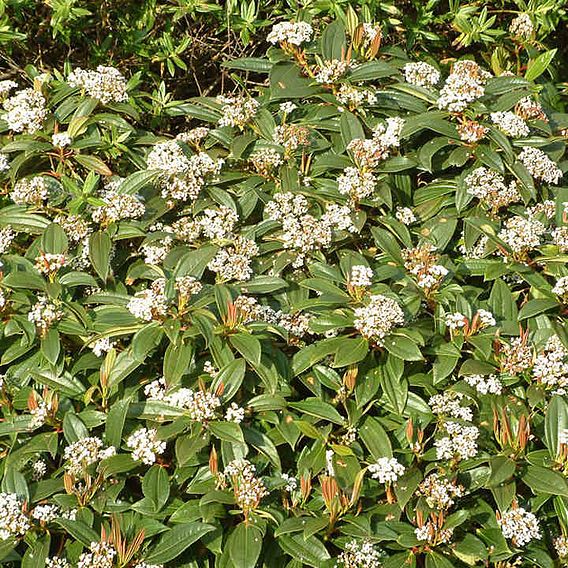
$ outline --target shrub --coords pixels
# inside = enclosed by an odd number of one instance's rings
[[[168,136],[152,127],[150,96],[140,90],[139,76],[128,81],[114,68],[106,66],[35,76],[29,88],[3,83],[1,249],[2,479],[0,499],[0,549],[4,563],[44,566],[268,566],[551,566],[567,557],[568,500],[568,338],[564,326],[568,297],[566,193],[562,187],[567,117],[552,83],[543,82],[555,52],[538,52],[530,34],[507,43],[516,57],[503,67],[495,60],[491,71],[472,59],[411,61],[401,48],[381,49],[381,27],[361,24],[353,17],[321,27],[279,23],[268,33],[268,57],[233,60],[226,66],[251,74],[238,93],[164,103],[163,115],[192,120],[192,127]]]

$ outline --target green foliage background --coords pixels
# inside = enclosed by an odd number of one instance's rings
[[[1,151],[10,164],[1,176],[0,229],[13,232],[1,255],[0,362],[1,373],[0,472],[2,493],[16,495],[29,528],[0,539],[0,564],[38,568],[56,555],[81,568],[150,566],[269,568],[313,566],[462,567],[565,566],[559,543],[568,534],[568,374],[567,295],[553,291],[567,270],[568,246],[554,236],[567,231],[565,175],[554,184],[535,176],[519,157],[525,148],[539,148],[564,173],[568,117],[566,111],[566,4],[560,0],[478,3],[435,1],[200,2],[191,0],[151,1],[0,0],[0,78],[44,94],[47,112],[38,132],[19,134],[0,121]],[[308,237],[332,205],[347,208],[351,225],[331,228],[328,241],[311,243],[302,264],[280,220],[267,214],[267,204],[285,192],[305,199]],[[171,173],[149,167],[151,151],[168,140],[188,159],[203,154],[224,162],[217,175],[204,175],[196,198],[174,199],[165,194]],[[437,106],[441,88],[457,60],[473,60],[490,73],[481,95],[457,113]],[[113,65],[128,79],[128,101],[103,103],[68,81],[72,69]],[[491,207],[468,191],[467,175],[481,166],[516,184],[520,197],[504,207]],[[382,339],[362,333],[356,319],[375,294],[393,299],[405,315]],[[349,145],[353,140],[368,139],[392,117],[404,119],[399,143],[366,170]],[[220,398],[210,417],[145,394],[144,387],[163,376],[170,394],[185,388]],[[479,429],[474,456],[439,457],[435,443],[446,437],[447,420]],[[181,220],[202,223],[209,211],[231,210],[237,218],[228,232],[185,239],[175,227]],[[249,278],[226,277],[210,268],[219,254],[232,254],[246,238],[255,245]],[[511,137],[497,127],[490,113],[513,111],[529,96],[543,113],[527,117],[530,134]],[[122,219],[97,218],[108,183],[144,206],[144,214]],[[537,516],[540,534],[525,545],[501,532],[500,517],[521,508]],[[290,20],[311,22],[316,36],[300,48],[266,41],[273,23]],[[70,474],[67,449],[91,436],[117,449]],[[446,271],[436,285],[425,289],[408,266],[408,250],[431,245],[428,262]],[[353,166],[373,176],[373,193],[352,201],[338,190],[338,176]],[[165,447],[153,464],[134,459],[129,438],[141,428],[153,429]],[[503,232],[516,217],[542,225],[537,241],[516,250]],[[162,278],[165,308],[145,320],[128,307]],[[233,126],[218,124],[228,112],[218,94],[256,100],[255,113]],[[452,505],[434,505],[420,484],[434,473],[459,490]],[[404,79],[405,64],[423,60],[442,72],[437,86],[415,86]],[[371,474],[378,459],[395,457],[405,470],[397,481],[384,484]],[[37,176],[44,181],[47,196],[26,203],[14,201],[14,189]],[[358,64],[327,84],[313,80],[327,61],[350,58]],[[375,102],[351,105],[337,99],[341,85],[375,91]],[[61,313],[43,330],[28,317],[41,297]],[[84,556],[101,540],[117,551],[109,563],[88,563]],[[274,135],[286,125],[307,134],[307,143],[288,148]],[[535,31],[526,38],[512,36],[508,26],[519,13],[528,14]],[[244,295],[279,316],[249,318],[237,300]],[[379,24],[383,41],[371,47],[358,40],[363,23]],[[244,458],[255,466],[253,481],[230,474],[226,466]],[[469,376],[496,377],[501,391],[487,394],[473,387]],[[457,127],[473,120],[487,130],[478,141],[465,141]],[[245,507],[240,490],[260,480],[267,493]],[[203,287],[185,299],[177,292],[176,278],[191,277]],[[468,412],[433,411],[435,395],[446,395]],[[372,269],[372,284],[352,286],[353,266]],[[557,367],[543,376],[538,366],[551,359],[551,339],[559,342]],[[57,270],[41,270],[44,255],[65,255],[65,265]],[[44,522],[32,514],[41,505],[57,506],[57,515]],[[196,126],[210,129],[201,140],[174,138]],[[371,546],[363,563],[349,557],[350,546]],[[512,346],[521,344],[527,354],[524,365],[513,366]],[[72,139],[65,148],[54,147],[52,135],[65,131]],[[226,418],[232,403],[245,412],[241,422]],[[464,326],[451,330],[446,317],[462,313]],[[415,529],[434,523],[430,540],[419,539]],[[165,253],[153,262],[146,251],[165,245]],[[479,310],[490,311],[495,321],[481,326]],[[274,165],[259,166],[258,156],[278,156]],[[414,220],[402,223],[400,208],[411,208]],[[110,342],[101,354],[91,350],[101,339]],[[80,223],[87,225],[86,238],[74,238]]]

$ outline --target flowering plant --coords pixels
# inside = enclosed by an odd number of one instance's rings
[[[5,562],[81,568],[180,566],[354,567],[551,566],[568,558],[568,336],[564,328],[568,296],[566,192],[562,189],[567,118],[556,106],[553,84],[542,82],[550,60],[527,50],[524,77],[465,58],[441,64],[412,60],[400,49],[383,47],[381,27],[350,20],[318,29],[305,22],[278,24],[268,33],[268,57],[228,61],[227,67],[254,73],[237,94],[170,102],[168,113],[195,123],[168,135],[148,130],[143,111],[146,94],[111,66],[34,76],[32,87],[2,84],[2,196],[0,204],[0,296],[2,492],[0,496],[0,554]]]

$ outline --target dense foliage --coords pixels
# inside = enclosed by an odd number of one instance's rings
[[[222,62],[236,85],[230,93],[182,99],[171,95],[151,69],[95,60],[49,69],[33,66],[1,83],[0,320],[0,563],[28,568],[283,567],[550,567],[568,564],[568,268],[568,191],[563,187],[568,116],[564,111],[556,47],[545,47],[563,13],[553,1],[523,7],[524,12],[466,10],[453,42],[439,35],[438,1],[419,8],[434,15],[429,29],[413,2],[404,26],[394,20],[405,8],[396,2],[382,24],[370,24],[371,2],[358,14],[344,3],[305,10],[306,18],[258,27],[262,35],[247,56]],[[485,35],[467,36],[477,17],[486,18]],[[419,38],[432,42],[420,58],[409,55]],[[208,18],[219,16],[216,4],[202,4]],[[31,3],[23,1],[5,7],[25,11]],[[269,3],[273,14],[292,8]],[[95,17],[78,11],[75,19]]]

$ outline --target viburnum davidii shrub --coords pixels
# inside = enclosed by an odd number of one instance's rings
[[[231,67],[253,73],[237,94],[168,103],[169,115],[200,122],[188,131],[151,133],[143,129],[139,116],[147,97],[114,68],[74,69],[65,75],[37,76],[27,85],[2,82],[1,312],[1,442],[0,549],[3,563],[27,567],[144,568],[159,566],[227,568],[373,567],[554,566],[568,558],[568,338],[565,328],[568,299],[566,192],[562,190],[567,116],[538,101],[556,101],[552,84],[536,84],[552,59],[516,50],[525,75],[495,74],[473,60],[412,61],[398,48],[382,49],[379,27],[333,23],[321,31],[301,22],[278,24],[268,33],[269,57],[229,62]]]

